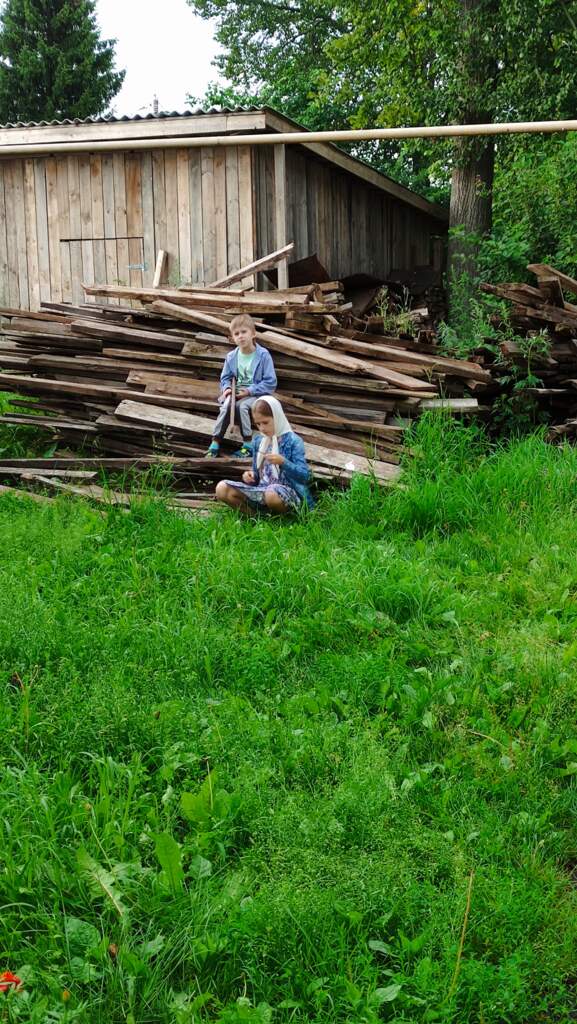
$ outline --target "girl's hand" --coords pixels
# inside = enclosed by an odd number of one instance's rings
[[[256,480],[255,476],[253,472],[248,470],[243,473],[242,478],[244,483],[251,485],[256,484]]]
[[[285,461],[285,457],[279,454],[274,453],[270,453],[265,455],[265,460],[274,465],[282,466]]]

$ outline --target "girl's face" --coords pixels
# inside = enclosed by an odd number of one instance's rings
[[[272,415],[263,414],[255,411],[253,417],[257,431],[264,435],[271,437],[274,435],[274,420]]]

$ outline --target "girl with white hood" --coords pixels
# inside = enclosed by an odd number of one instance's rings
[[[229,480],[220,481],[216,488],[216,498],[232,507],[247,511],[261,510],[277,514],[284,514],[297,511],[305,504],[312,508],[313,503],[307,484],[311,478],[311,473],[306,461],[303,440],[292,429],[277,398],[267,395],[259,399],[252,408],[252,415],[258,433],[253,440],[253,469],[243,473],[242,483]]]

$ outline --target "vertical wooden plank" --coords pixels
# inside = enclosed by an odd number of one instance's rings
[[[45,163],[43,159],[34,159],[35,196],[36,200],[36,219],[38,250],[38,265],[40,296],[41,302],[51,301],[50,270],[50,257],[48,227],[48,215],[46,185]]]
[[[331,229],[333,260],[333,264],[337,278],[341,273],[341,241],[339,233],[339,213],[340,191],[340,176],[333,174],[331,182]]]
[[[105,283],[107,278],[106,263],[105,241],[104,238],[93,239],[93,250],[94,270],[95,282],[100,284]]]
[[[79,240],[81,236],[80,184],[78,157],[74,156],[67,157],[68,181],[69,209],[70,222],[69,233],[70,239]]]
[[[275,242],[276,248],[280,248],[287,244],[287,215],[286,192],[287,188],[286,173],[286,145],[274,145],[275,186]],[[288,261],[286,257],[278,267],[278,288],[288,288]]]
[[[225,206],[227,245],[227,274],[241,267],[240,256],[240,222],[239,199],[238,170],[238,153],[235,146],[226,147],[225,154],[226,180],[226,208]]]
[[[320,262],[328,268],[328,262],[326,256],[326,173],[325,168],[320,162],[317,166],[317,194],[318,216],[318,254]]]
[[[102,175],[103,215],[104,238],[109,239],[116,238],[115,200],[114,179],[114,171],[113,154],[105,153],[102,157],[101,171]]]
[[[125,160],[124,152],[114,152],[113,157],[113,167],[115,210],[115,222],[117,242],[116,251],[117,278],[120,285],[126,286],[130,284],[128,267],[129,263],[127,216]]]
[[[317,170],[315,161],[307,159],[306,164],[306,184],[307,206],[307,231],[309,243],[309,251],[311,254],[318,253],[318,219]]]
[[[198,149],[189,149],[189,174],[191,219],[190,223],[192,263],[191,272],[191,279],[193,283],[199,283],[203,281],[203,229],[202,206],[202,181],[201,154]]]
[[[25,222],[29,291],[29,302],[31,310],[38,310],[40,306],[40,294],[38,260],[38,253],[34,167],[33,161],[29,159],[24,161],[24,178],[23,182],[24,190]]]
[[[102,160],[100,155],[91,154],[90,159],[91,201],[92,215],[92,237],[95,239],[101,239],[105,237],[104,224],[104,208],[103,191],[102,168]]]
[[[60,253],[59,253],[61,272],[62,302],[73,302],[72,271],[71,265],[70,244],[68,240],[60,241]]]
[[[58,212],[60,228],[60,240],[69,239],[71,235],[70,194],[68,166],[68,160],[66,156],[56,158],[57,194]]]
[[[11,160],[4,163],[5,179],[5,195],[7,215],[6,226],[7,248],[9,304],[14,307],[20,307],[20,297],[18,263],[18,249],[16,223],[13,210],[15,203],[14,171],[15,161]]]
[[[86,284],[95,284],[94,252],[92,239],[81,239],[81,246],[82,274],[82,282]],[[96,296],[86,295],[83,301],[90,302],[100,301]]]
[[[227,275],[227,203],[226,174],[226,151],[220,147],[216,149],[214,160],[214,178],[216,233],[216,271],[218,279]]]
[[[152,153],[153,187],[154,219],[155,250],[167,250],[166,196],[165,189],[165,168],[164,151],[155,149]]]
[[[299,239],[295,236],[294,213],[294,179],[290,172],[290,168],[292,152],[289,146],[288,160],[285,156],[285,238],[294,241],[295,245],[292,255],[293,259],[298,259],[302,256],[299,247]],[[276,231],[276,168],[275,171],[275,186],[274,199],[275,207],[274,211],[275,215],[275,233]],[[275,238],[275,248],[277,247]]]
[[[26,308],[30,308],[28,273],[26,223],[23,171],[23,163],[21,159],[14,162],[14,197],[15,203],[13,214],[16,224],[18,259],[18,269],[20,296],[20,303]]]
[[[256,197],[257,223],[256,242],[256,257],[259,258],[271,250],[268,247],[268,225],[266,195],[266,186],[264,162],[267,147],[262,146],[255,149],[254,175],[254,186]],[[239,261],[240,259],[240,192],[239,194]],[[237,161],[237,188],[238,186],[238,159]]]
[[[118,281],[118,272],[116,230],[116,210],[114,180],[114,159],[112,154],[105,153],[102,157],[102,178],[103,206],[105,265],[105,279],[108,284],[116,285]],[[120,305],[120,299],[112,297],[107,301],[113,305]]]
[[[58,195],[57,161],[53,158],[47,158],[45,167],[47,196],[48,224],[48,234],[50,261],[50,272],[52,301],[62,302],[62,288],[60,258],[60,229]]]
[[[78,157],[80,197],[81,229],[80,237],[83,239],[93,239],[91,177],[90,156],[83,154]]]
[[[181,274],[179,244],[178,195],[177,162],[177,155],[175,150],[166,150],[165,155],[165,185],[166,207],[166,231],[167,237],[166,250],[168,254],[167,269],[167,279],[172,286],[178,286],[181,282]]]
[[[114,152],[113,157],[114,199],[115,203],[115,225],[117,238],[126,238],[128,233],[127,226],[126,193],[125,166],[124,152]]]
[[[116,257],[117,267],[118,283],[123,286],[128,286],[130,283],[130,276],[129,265],[130,261],[129,250],[129,242],[127,236],[117,239],[116,247],[117,251]]]
[[[369,235],[373,249],[374,266],[375,268],[374,273],[378,276],[383,276],[386,257],[386,253],[384,241],[383,218],[383,207],[381,195],[374,192],[371,197],[371,207],[369,227]]]
[[[339,273],[341,277],[346,275],[349,271],[349,262],[347,251],[346,226],[346,216],[348,189],[349,180],[346,175],[339,176],[338,187],[337,222],[336,228],[338,235],[339,267]]]
[[[266,252],[272,252],[275,248],[275,232],[274,185],[274,154],[271,147],[262,147],[265,149],[264,174],[267,232],[267,247]],[[269,282],[265,275],[263,275],[264,280],[267,281],[267,288],[272,289],[273,285]],[[240,261],[244,264],[244,259]]]
[[[143,272],[141,268],[143,263],[143,241],[142,237],[134,236],[129,236],[128,241],[128,255],[129,263],[128,265],[130,284],[137,287],[142,287]]]
[[[92,256],[94,263],[94,281],[99,285],[107,283],[107,262],[105,246],[105,207],[104,184],[102,184],[102,158],[93,154],[90,157],[90,199],[92,211]]]
[[[295,189],[294,193],[295,225],[295,237],[298,236],[302,256],[305,257],[311,254],[308,231],[307,186],[307,164],[306,157],[298,153],[295,156]]]
[[[143,237],[143,261],[145,265],[143,276],[144,286],[151,285],[154,277],[157,256],[155,243],[153,181],[152,154],[149,150],[141,153],[142,195]]]
[[[189,169],[188,150],[179,148],[176,152],[177,166],[177,190],[179,253],[180,278],[182,284],[191,284],[192,276],[191,220]]]
[[[106,280],[108,284],[116,285],[119,283],[118,276],[118,266],[117,243],[116,239],[107,238],[104,242],[105,248]],[[109,301],[114,305],[119,305],[121,300],[111,297]]]
[[[79,304],[85,302],[85,296],[82,286],[83,272],[82,249],[82,243],[80,239],[75,239],[70,241],[69,245],[72,283],[72,300],[74,304]]]
[[[207,285],[217,279],[216,264],[216,228],[215,205],[214,172],[214,151],[212,147],[207,146],[201,148],[202,201],[203,229],[203,282]]]
[[[87,284],[95,284],[94,264],[92,216],[92,199],[90,159],[89,155],[80,155],[78,160],[79,172],[80,196],[81,231],[81,281]],[[98,301],[95,296],[85,295],[82,300],[89,303]]]
[[[4,305],[10,305],[8,277],[8,260],[6,230],[7,224],[5,194],[4,191],[4,164],[0,161],[0,302]]]
[[[130,285],[137,287],[142,287],[143,277],[143,270],[138,268],[143,264],[142,247],[143,227],[141,159],[139,154],[130,154],[125,157],[126,179],[126,199],[127,231],[129,243],[129,277]]]
[[[255,260],[255,225],[252,164],[252,150],[250,146],[239,146],[238,151],[239,203],[240,223],[240,262],[243,266]],[[241,282],[243,286],[251,286],[254,282],[254,275]]]

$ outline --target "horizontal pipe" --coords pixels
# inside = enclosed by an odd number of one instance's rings
[[[39,156],[53,153],[115,151],[120,149],[141,150],[172,148],[198,148],[206,146],[232,146],[355,142],[415,138],[450,138],[466,136],[491,136],[530,133],[547,133],[577,131],[577,120],[564,120],[461,125],[322,131],[300,131],[276,133],[178,137],[157,137],[149,139],[133,139],[97,140],[91,141],[17,145],[0,145],[0,157]]]

